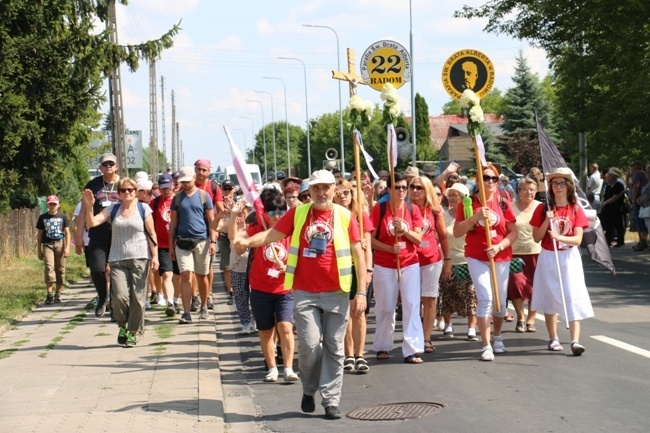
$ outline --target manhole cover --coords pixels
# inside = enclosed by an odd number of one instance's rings
[[[436,414],[444,409],[444,405],[439,403],[429,402],[406,402],[402,403],[394,403],[358,408],[347,413],[347,417],[353,419],[371,421],[386,421],[395,420],[418,419],[425,416]]]

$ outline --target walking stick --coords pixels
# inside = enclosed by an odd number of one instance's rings
[[[479,188],[479,195],[481,206],[486,206],[486,198],[483,180],[483,172],[478,145],[476,137],[473,137],[473,142],[475,154],[475,158],[477,162],[477,184]],[[495,264],[493,257],[489,257],[489,266],[491,277],[492,290],[494,303],[496,304],[496,311],[500,313],[500,301],[497,282]],[[484,218],[486,241],[488,248],[492,248],[490,218]]]
[[[388,140],[391,140],[391,144],[389,147],[389,164],[391,180],[391,184],[394,190],[395,184],[395,167],[393,166],[394,156],[394,151],[392,139],[393,139],[393,135],[390,132],[388,135]],[[396,261],[397,279],[400,283],[401,277],[400,256],[401,255],[397,254]],[[395,215],[394,194],[392,194],[389,200],[393,218]],[[395,229],[395,243],[399,245],[399,236]]]
[[[357,133],[361,133],[357,130],[353,130],[353,148],[355,167],[356,189],[358,206],[357,207],[357,215],[360,231],[361,236],[363,240],[363,213],[362,198],[363,200],[360,162],[359,143]]]
[[[553,238],[552,240],[553,242],[554,252],[559,283],[560,287],[563,306],[565,320],[566,324],[566,328],[569,329],[569,324],[568,315],[565,297],[561,271],[560,267],[557,240]],[[550,210],[550,205],[548,197],[548,188],[547,181],[545,178],[544,182],[547,193],[546,198],[546,204],[548,209]],[[554,229],[555,222],[551,219],[549,227],[553,231]]]

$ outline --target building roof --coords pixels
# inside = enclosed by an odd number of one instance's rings
[[[449,137],[455,135],[466,135],[468,118],[458,115],[439,115],[429,117],[429,123],[431,134],[431,138],[434,148],[440,149]],[[494,114],[484,114],[485,119],[484,123],[490,130],[493,135],[503,135],[500,126],[504,119]],[[451,130],[452,128],[459,132],[459,134],[453,134]],[[410,118],[406,119],[410,122]]]

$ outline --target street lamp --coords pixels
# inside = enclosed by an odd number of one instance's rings
[[[341,80],[336,80],[338,81],[339,105],[339,112],[340,134],[340,141],[341,163],[341,171],[345,174],[345,165],[344,158],[345,160],[344,147],[343,118],[342,106],[341,93]],[[332,28],[328,26],[320,25],[316,25],[302,24],[306,27],[319,28],[323,28],[331,30],[335,34],[336,38],[337,46],[337,66],[339,72],[341,70],[340,61],[340,55],[339,38],[337,32]]]
[[[414,168],[416,165],[416,132],[415,91],[414,74],[413,72],[415,68],[414,65],[413,38],[413,29],[412,8],[412,4],[411,0],[409,0],[410,29],[409,38],[410,36],[410,47],[409,47],[411,58],[411,66],[412,64],[411,73],[410,89],[411,91],[411,117],[412,121],[411,126],[412,154],[412,164]]]
[[[286,86],[285,82],[281,78],[275,77],[262,77],[265,79],[279,80],[283,85],[284,93],[285,113],[286,133],[287,155],[287,176],[291,176],[290,152],[290,144],[289,129],[288,118],[287,103]]]
[[[251,122],[251,134],[253,147],[252,156],[253,164],[256,164],[255,157],[255,150],[256,146],[254,130],[254,123],[252,118],[245,116],[239,116],[240,118],[247,119]]]
[[[273,148],[274,158],[274,180],[277,181],[277,166],[276,143],[275,131],[274,116],[273,99],[271,93],[264,91],[257,91],[256,89],[255,93],[266,94],[270,97],[271,101],[271,105],[272,127]],[[268,179],[268,172],[265,172],[265,175]]]
[[[306,69],[306,65],[301,59],[292,57],[278,57],[279,59],[288,60],[294,60],[298,61],[302,64],[304,73],[305,99],[306,122],[307,138],[307,153],[308,171],[308,175],[312,175],[311,166],[310,141],[310,129],[308,109],[307,79]]]
[[[263,144],[264,164],[265,176],[269,175],[268,174],[267,163],[267,148],[265,134],[265,129],[264,114],[263,105],[260,101],[256,100],[247,100],[247,102],[251,102],[259,104],[261,109],[262,115],[262,122]]]

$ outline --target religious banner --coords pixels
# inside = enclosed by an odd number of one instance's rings
[[[453,54],[444,62],[442,72],[442,79],[443,87],[452,98],[459,100],[465,90],[472,90],[480,100],[493,88],[495,77],[494,65],[486,55],[479,51],[471,49],[464,49]]]

